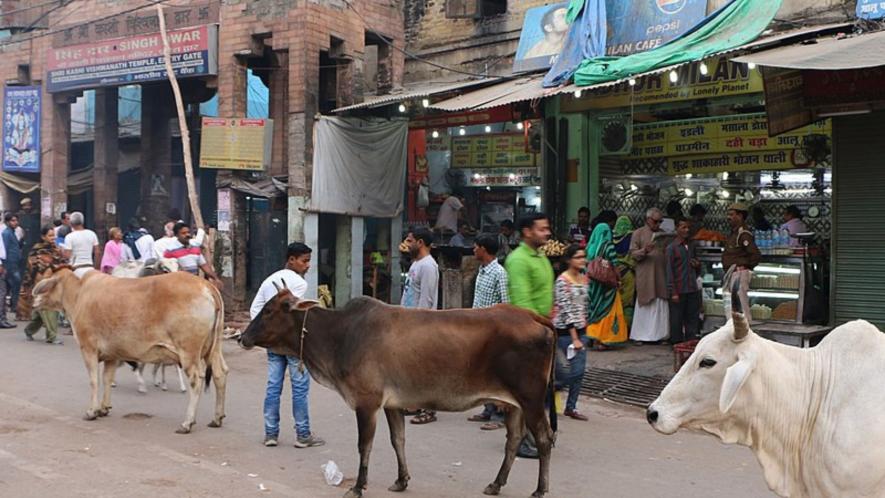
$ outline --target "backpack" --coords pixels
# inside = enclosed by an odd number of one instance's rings
[[[123,238],[123,242],[130,248],[135,259],[138,260],[141,258],[140,252],[138,250],[136,245],[136,241],[144,235],[144,234],[139,231],[130,231],[125,233]]]

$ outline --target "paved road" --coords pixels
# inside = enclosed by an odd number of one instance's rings
[[[0,334],[0,497],[59,497],[164,496],[187,497],[340,497],[345,489],[328,487],[319,466],[334,459],[350,479],[357,467],[355,420],[351,412],[335,393],[313,384],[311,406],[313,430],[329,441],[325,448],[293,449],[291,422],[287,422],[278,448],[263,448],[261,409],[265,379],[264,350],[244,351],[229,342],[224,349],[230,368],[227,417],[223,429],[207,429],[212,409],[211,399],[203,398],[194,434],[183,436],[172,433],[184,416],[186,394],[152,390],[146,395],[137,394],[134,376],[121,368],[110,417],[92,422],[81,420],[88,403],[88,379],[73,338],[65,335],[66,344],[60,347],[26,342],[20,329]],[[722,445],[711,437],[686,433],[664,438],[646,426],[641,411],[583,399],[581,407],[592,419],[587,423],[564,421],[552,464],[551,497],[694,497],[747,498],[772,496],[763,482],[760,468],[748,449]],[[462,414],[442,414],[439,423],[407,429],[407,451],[412,479],[407,496],[435,497],[478,496],[497,471],[502,456],[503,432],[483,433]],[[397,496],[385,490],[395,480],[395,462],[385,426],[378,429],[366,498]],[[534,490],[538,464],[533,461],[519,460],[502,496],[527,497]]]

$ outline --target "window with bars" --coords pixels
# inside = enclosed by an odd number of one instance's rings
[[[469,18],[476,19],[495,16],[507,13],[507,0],[446,0],[446,18]]]

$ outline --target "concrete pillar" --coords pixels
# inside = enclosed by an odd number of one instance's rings
[[[43,120],[41,125],[42,143],[42,162],[40,178],[40,201],[41,225],[51,224],[54,217],[62,211],[67,209],[67,177],[69,170],[70,148],[70,106],[71,100],[65,95],[44,94]]]
[[[343,215],[337,215],[336,221],[335,264],[335,290],[334,292],[336,308],[341,308],[350,300],[352,293],[351,281],[352,267],[352,235],[351,218]]]
[[[162,85],[148,85],[142,87],[141,146],[141,214],[146,217],[149,230],[156,234],[162,234],[166,215],[171,207],[171,142],[170,119],[175,108],[170,89]]]
[[[118,178],[118,160],[119,156],[118,131],[118,92],[117,88],[96,89],[95,96],[95,129],[94,152],[93,185],[93,198],[96,232],[102,240],[106,240],[108,230],[112,227],[121,225],[116,213]],[[113,205],[113,213],[109,212],[108,203]]]
[[[391,282],[390,286],[391,298],[391,303],[398,304],[402,296],[402,282],[400,277],[401,271],[400,267],[401,255],[399,251],[399,245],[403,239],[403,223],[402,216],[396,216],[390,220],[390,268]]]
[[[304,243],[313,250],[311,257],[311,265],[306,277],[308,287],[306,297],[310,299],[316,299],[318,294],[319,259],[320,255],[319,242],[319,215],[315,213],[308,213],[304,219]]]
[[[363,276],[364,262],[363,251],[365,228],[365,220],[361,217],[353,217],[351,224],[351,298],[359,297],[363,295]]]
[[[287,50],[275,53],[280,70],[270,70],[269,99],[269,116],[274,122],[272,153],[272,159],[269,174],[273,176],[284,176],[288,174],[288,147],[287,142],[288,120],[288,89],[289,72],[281,69],[288,68],[289,54]]]

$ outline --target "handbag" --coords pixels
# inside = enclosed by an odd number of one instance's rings
[[[613,263],[601,256],[597,256],[588,263],[586,274],[588,278],[604,286],[612,288],[618,287],[620,280],[620,274]],[[601,246],[600,251],[604,252],[605,246]]]

